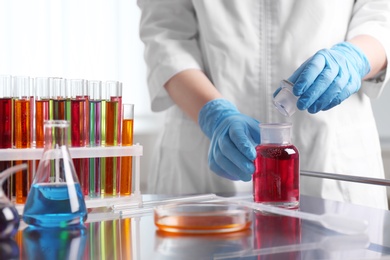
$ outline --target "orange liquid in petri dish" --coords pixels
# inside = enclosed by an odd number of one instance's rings
[[[212,233],[214,232],[218,233],[223,232],[233,232],[245,229],[250,227],[250,223],[239,218],[235,216],[187,216],[166,216],[160,219],[156,222],[156,226],[161,229],[166,231],[188,233],[196,233],[204,231]]]
[[[156,207],[154,211],[154,218],[155,224],[160,230],[174,233],[203,234],[222,233],[235,232],[247,229],[251,226],[252,216],[252,211],[246,208],[235,205],[212,203],[188,203],[184,204],[173,204]]]

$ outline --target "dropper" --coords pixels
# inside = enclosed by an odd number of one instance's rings
[[[216,198],[220,200],[245,206],[252,209],[257,210],[263,211],[280,215],[298,218],[311,221],[317,222],[326,228],[340,233],[347,234],[360,234],[365,232],[367,228],[368,224],[365,220],[356,219],[334,214],[324,214],[320,215],[304,212],[291,210],[283,208],[253,202],[241,200],[235,200],[231,198],[216,196]]]

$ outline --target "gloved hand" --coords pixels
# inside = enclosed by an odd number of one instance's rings
[[[310,58],[297,69],[288,80],[294,84],[293,91],[294,95],[300,96],[297,102],[298,109],[303,110],[307,109],[309,113],[316,113],[322,110],[327,110],[339,104],[351,95],[359,90],[361,86],[361,80],[371,69],[367,58],[361,50],[349,42],[343,42],[333,46],[332,48],[318,51],[315,55]]]
[[[220,176],[233,180],[237,180],[250,181],[255,169],[253,161],[256,157],[256,152],[255,147],[260,141],[260,136],[259,121],[240,113],[234,105],[225,99],[215,99],[205,104],[199,113],[198,121],[202,130],[211,141],[208,156],[208,161],[210,169]]]

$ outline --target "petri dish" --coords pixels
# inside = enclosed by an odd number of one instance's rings
[[[172,233],[187,234],[211,234],[235,232],[247,229],[251,226],[252,220],[252,210],[244,206],[232,204],[225,202],[192,202],[188,203],[178,203],[161,205],[154,208],[154,220],[155,224],[159,230]]]

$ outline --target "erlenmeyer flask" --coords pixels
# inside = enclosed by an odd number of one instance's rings
[[[67,135],[68,131],[69,123],[63,120],[50,120],[45,122],[45,148],[36,173],[24,208],[23,219],[27,224],[42,227],[65,227],[71,225],[79,225],[84,223],[87,217],[87,212],[84,198],[67,145],[68,141]]]

